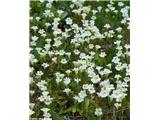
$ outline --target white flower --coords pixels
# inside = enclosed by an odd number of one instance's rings
[[[29,109],[29,116],[33,115],[35,112],[31,109]]]
[[[38,22],[40,19],[40,17],[35,17],[35,18]]]
[[[44,119],[42,120],[53,120],[49,117],[51,117],[51,114],[50,113],[46,113],[44,114],[43,115]]]
[[[37,32],[42,35],[43,34],[45,33],[44,29],[41,29]]]
[[[50,105],[52,102],[53,97],[52,99],[50,96],[46,96],[45,99],[44,103],[47,105]]]
[[[55,40],[55,43],[52,45],[58,47],[63,43],[59,40]]]
[[[74,49],[74,52],[76,55],[80,54],[80,51],[76,49],[75,51]]]
[[[130,47],[131,46],[127,44],[126,43],[124,47],[128,50]]]
[[[98,55],[103,58],[106,56],[106,53],[104,52],[102,52]]]
[[[100,49],[102,47],[99,45],[94,46],[97,48],[95,49]]]
[[[47,22],[45,24],[46,28],[47,27],[51,26],[51,24]]]
[[[100,83],[101,88],[102,87],[100,92],[98,93],[97,93],[99,97],[100,97],[104,98],[108,96],[112,89],[113,91],[114,87],[112,84],[110,84],[109,78],[108,80],[105,80]]]
[[[95,68],[99,71],[104,67],[98,66]]]
[[[35,31],[39,28],[36,26],[32,26],[31,29],[33,29]]]
[[[123,19],[121,22],[123,24],[127,23],[125,22],[127,21]]]
[[[62,64],[66,64],[67,62],[67,60],[66,59],[62,59],[61,62]]]
[[[51,58],[54,54],[54,52],[52,51],[48,51],[48,54]]]
[[[118,50],[117,54],[116,52],[117,57],[123,56],[122,50]],[[121,47],[117,48],[119,49],[123,48]]]
[[[112,62],[116,64],[119,63],[120,59],[117,57],[113,57]]]
[[[39,0],[40,2],[44,2],[46,0]]]
[[[118,41],[115,42],[113,43],[119,46],[121,42],[120,40],[116,40]]]
[[[44,48],[46,48],[44,49],[48,51],[50,49],[51,45],[47,43],[48,44],[45,44]]]
[[[36,92],[32,90],[31,90],[29,92],[31,96]]]
[[[91,81],[94,83],[97,83],[101,80],[99,76],[100,75],[95,75],[95,77],[94,75],[92,79],[91,77]]]
[[[59,10],[56,12],[61,16],[64,12],[65,11]]]
[[[119,26],[116,30],[117,32],[121,32],[122,30],[121,26],[120,28]]]
[[[68,88],[64,89],[63,92],[65,92],[66,94],[70,94],[68,93],[72,90]]]
[[[90,52],[91,56],[94,56],[95,54],[96,53],[92,51]]]
[[[108,69],[111,69],[112,65],[112,64],[105,65],[110,68]]]
[[[53,40],[50,39],[45,39],[45,40],[48,44]]]
[[[85,90],[81,90],[79,94],[78,92],[79,97],[81,98],[85,98],[87,95]]]
[[[57,77],[56,80],[57,84],[58,83],[62,81],[62,78]]]
[[[89,44],[89,49],[93,49],[94,47],[94,45],[93,44]]]
[[[57,72],[55,73],[56,77],[63,78],[64,78],[65,75],[60,73],[61,72]]]
[[[84,98],[82,98],[78,96],[76,96],[72,97],[80,103],[84,101]]]
[[[65,54],[65,51],[64,50],[60,50],[59,52],[58,50],[58,54],[61,56]]]
[[[80,68],[73,68],[72,70],[76,73],[78,73],[79,69]]]
[[[50,119],[49,119],[51,115],[51,114],[47,112],[51,109],[46,108],[42,108],[41,111],[43,111],[43,117],[48,120],[52,120]]]
[[[115,7],[110,7],[110,10],[113,11],[115,10]]]
[[[96,116],[100,116],[104,113],[102,113],[102,109],[100,108],[96,108],[95,110],[95,114]]]
[[[47,8],[51,8],[52,6],[52,4],[51,3],[47,3],[46,6]]]
[[[118,6],[120,6],[120,7],[124,5],[124,3],[122,2],[118,2]]]
[[[41,81],[37,83],[38,87],[39,85],[46,85],[48,83],[45,80],[42,80]],[[39,85],[38,84],[39,84]]]
[[[43,91],[47,90],[47,87],[45,85],[48,83],[44,80],[41,80],[41,81],[37,83],[37,85],[39,88],[40,89]]]
[[[83,13],[81,14],[83,19],[86,19],[84,18],[88,15],[85,13]]]
[[[71,18],[67,18],[66,20],[66,24],[71,25],[72,23],[72,19]]]
[[[70,78],[66,77],[65,79],[64,77],[64,84],[67,85],[71,82]]]
[[[50,65],[48,63],[44,63],[41,65],[45,68],[46,68]]]
[[[116,89],[118,90],[114,90],[111,96],[111,98],[115,98],[116,100],[116,102],[121,102],[123,98],[128,94],[124,93],[123,92],[121,89]]]
[[[105,90],[102,90],[98,93],[97,93],[99,97],[105,98],[106,97],[109,95],[109,91]]]
[[[52,57],[52,61],[56,63],[57,63],[57,58],[55,56],[53,59]]]
[[[41,111],[44,111],[42,112],[46,113],[51,109],[46,108],[42,108]]]
[[[110,11],[107,7],[105,10],[106,14],[107,13]]]
[[[30,67],[29,70],[30,74],[31,72],[32,74],[35,69],[32,67]]]
[[[45,10],[44,13],[45,16],[48,17],[53,17],[54,16],[52,12],[49,10]]]
[[[91,18],[92,20],[96,20],[96,16],[92,16]]]
[[[126,70],[126,76],[129,76],[130,74],[130,69],[128,67]]]
[[[100,73],[98,74],[103,75],[107,75],[111,73],[112,73],[112,71],[108,69],[105,69],[98,72]]]
[[[47,91],[43,91],[42,94],[38,99],[42,102],[43,102],[47,105],[50,105],[52,102],[53,97],[52,99],[48,94],[50,93]]]
[[[96,10],[92,10],[93,15],[94,15],[99,11]]]
[[[105,69],[103,70],[104,74],[108,74],[112,73],[112,71],[108,69]]]
[[[83,84],[83,89],[86,89],[84,90],[88,89],[88,84]]]
[[[107,23],[104,27],[108,29],[112,27],[108,24]]]
[[[90,94],[92,94],[96,92],[94,88],[93,84],[89,84],[91,85],[88,85],[88,90]]]
[[[55,73],[56,77],[56,81],[57,83],[61,82],[64,77],[64,74],[59,73],[61,72],[57,72]]]
[[[122,106],[121,105],[120,103],[119,103],[115,103],[114,105],[117,109]]]
[[[121,64],[121,63],[118,63],[115,68],[118,72],[119,71],[124,68],[123,67]]]
[[[49,3],[51,3],[55,0],[48,0]]]
[[[74,81],[76,81],[78,83],[82,80],[78,78],[75,78]]]
[[[53,33],[56,37],[58,34],[62,34],[62,30],[57,28],[56,28]]]
[[[121,35],[117,35],[117,38],[121,39],[123,36]]]
[[[113,77],[116,78],[118,80],[120,80],[118,79],[122,77],[122,76],[118,74],[117,74]]]
[[[71,53],[70,52],[66,52],[65,55],[67,55],[69,58],[71,55]]]
[[[125,77],[124,80],[125,82],[129,82],[130,80],[130,78],[129,77]]]
[[[66,70],[66,72],[68,75],[73,71],[70,70]]]
[[[98,8],[97,8],[99,12],[101,12],[102,6],[98,6]]]
[[[30,38],[34,41],[37,41],[38,37],[37,36],[33,36]]]
[[[41,71],[37,71],[36,75],[39,77],[41,77],[44,73]]]

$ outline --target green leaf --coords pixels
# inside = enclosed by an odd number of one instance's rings
[[[84,104],[84,108],[86,112],[88,112],[89,104],[89,100],[90,99],[86,98]]]
[[[78,109],[75,104],[74,106],[70,107],[66,110],[65,109],[64,113],[68,113],[71,112],[75,113]]]
[[[58,120],[58,114],[55,112],[53,112],[53,120]]]
[[[75,113],[76,112],[76,108],[75,105],[72,109],[72,112]]]
[[[64,19],[68,14],[69,13],[65,12],[61,15],[61,19]]]
[[[92,114],[90,114],[87,119],[90,120],[97,120],[95,116]]]

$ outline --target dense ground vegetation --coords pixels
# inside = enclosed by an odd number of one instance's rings
[[[105,1],[84,1],[80,0],[66,1],[40,0],[38,1],[30,1],[30,107],[30,117],[31,119],[56,120],[129,120],[129,102],[130,104],[129,95],[129,83],[130,79],[129,70],[130,59],[129,54],[130,50],[129,41],[130,34],[129,27],[129,2],[123,2],[117,1],[113,2]]]

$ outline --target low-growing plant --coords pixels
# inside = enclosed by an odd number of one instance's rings
[[[129,83],[130,79],[129,70],[130,58],[129,51],[130,53],[129,36],[130,33],[129,28],[129,1],[122,2],[120,1],[95,1],[75,0],[69,1],[40,0],[36,1],[30,1],[30,107],[30,119],[57,120],[130,120],[129,113]]]

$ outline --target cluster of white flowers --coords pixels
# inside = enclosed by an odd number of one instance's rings
[[[84,90],[88,90],[90,94],[96,93],[95,92],[95,90],[93,84],[83,84],[83,88]]]
[[[100,93],[96,93],[99,94],[97,95],[103,98],[107,97],[111,91],[112,89],[113,91],[114,87],[111,83],[110,85],[109,79],[107,80],[105,80],[100,83],[101,89]]]
[[[70,95],[69,93],[73,91],[72,98],[74,102],[82,103],[86,98],[95,97],[101,99],[110,98],[114,100],[115,102],[114,106],[117,108],[121,106],[121,102],[127,95],[129,84],[130,79],[129,70],[130,68],[128,58],[129,60],[130,49],[129,42],[124,36],[123,29],[129,29],[129,6],[125,6],[124,2],[118,2],[118,10],[116,6],[115,8],[113,2],[106,4],[106,9],[100,6],[95,9],[91,9],[91,7],[84,5],[84,0],[72,0],[70,7],[72,14],[79,16],[81,24],[76,23],[76,21],[71,17],[66,16],[65,20],[61,20],[63,15],[65,15],[65,11],[59,9],[53,12],[51,8],[54,0],[49,0],[45,3],[44,0],[40,0],[40,4],[45,4],[45,8],[43,12],[42,16],[35,16],[30,18],[31,22],[33,21],[34,25],[31,26],[31,30],[32,34],[30,38],[30,82],[31,86],[37,85],[42,94],[37,99],[45,104],[45,107],[40,109],[43,113],[43,117],[49,119],[52,115],[48,112],[52,110],[48,106],[52,103],[53,99],[52,95],[48,89],[49,84],[47,83],[50,81],[58,86],[64,83],[64,86],[59,88],[65,94]],[[117,15],[119,12],[121,16],[120,24],[116,27],[109,23],[105,23],[102,30],[96,25],[97,21],[97,14],[101,14],[101,12],[105,12],[105,14],[111,13]],[[97,116],[101,116],[103,112],[102,108],[95,108],[94,114]],[[110,48],[107,41],[112,42],[112,50],[114,49],[112,56],[107,52]],[[71,87],[75,82],[77,86],[80,86],[80,90],[75,92],[72,87]],[[30,108],[30,115],[34,115],[34,103],[31,103]],[[37,23],[42,19],[46,19],[47,21],[41,25]],[[60,27],[62,21],[64,22],[65,26],[62,31]],[[33,87],[34,89],[29,91],[32,96],[33,95],[35,87]],[[55,90],[53,87],[51,91]]]
[[[50,109],[46,108],[42,108],[41,111],[43,111],[43,117],[48,120],[51,120],[51,117],[50,119],[51,115],[49,112]]]
[[[29,116],[30,116],[36,112],[33,111],[35,104],[34,103],[30,103],[29,106]]]
[[[74,96],[73,98],[79,102],[79,103],[83,101],[84,101],[84,100],[87,95],[85,90],[81,90],[78,94],[79,95]]]
[[[100,108],[96,108],[95,113],[95,115],[100,116],[103,114],[102,109]]]
[[[41,80],[41,81],[37,83],[38,88],[42,91],[42,95],[39,97],[38,98],[38,99],[40,102],[44,102],[47,106],[51,104],[52,103],[52,99],[53,99],[49,94],[48,90],[47,89],[47,82],[45,80]],[[50,119],[51,115],[48,111],[51,109],[47,108],[42,108],[41,111],[43,111],[43,117],[48,120],[51,120],[51,117]],[[46,66],[48,64],[42,64]]]
[[[42,94],[38,99],[42,102],[43,102],[47,105],[51,104],[51,102],[53,98],[52,99],[49,95],[49,92],[47,90],[47,86],[46,88],[47,82],[45,80],[41,80],[41,81],[37,83],[37,87],[38,86],[41,91],[42,89]]]
[[[56,81],[57,83],[61,82],[65,75],[58,72],[55,73],[56,77]]]

